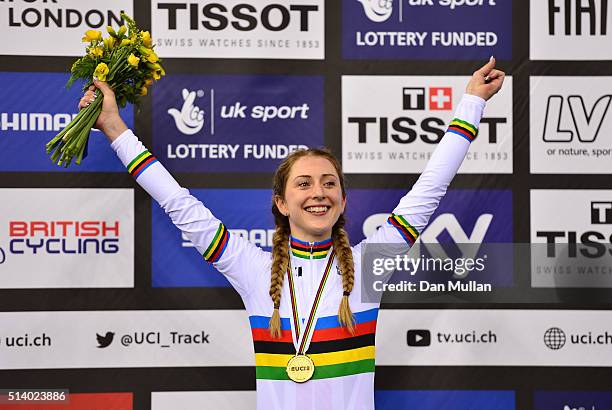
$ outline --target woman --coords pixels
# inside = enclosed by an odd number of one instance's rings
[[[378,304],[362,302],[359,286],[353,285],[361,279],[361,244],[351,248],[343,226],[346,201],[343,175],[338,161],[325,150],[299,151],[290,155],[277,169],[274,180],[272,209],[276,225],[272,255],[230,233],[187,189],[182,188],[124,124],[119,115],[113,92],[105,83],[94,81],[104,95],[103,109],[95,126],[106,134],[121,160],[138,182],[164,209],[176,226],[185,233],[204,258],[224,274],[241,296],[249,314],[256,356],[257,400],[259,409],[374,409],[374,344]],[[501,88],[505,73],[495,69],[495,61],[493,56],[487,64],[474,73],[467,86],[466,94],[457,107],[456,116],[416,184],[393,211],[387,223],[365,241],[375,243],[412,243],[427,224],[477,134],[477,129],[486,101]],[[81,108],[89,104],[96,96],[93,85],[80,101]]]

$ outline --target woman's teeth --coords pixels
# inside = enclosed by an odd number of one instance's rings
[[[325,212],[328,208],[325,206],[319,206],[315,207],[310,207],[306,208],[306,211],[313,213]]]

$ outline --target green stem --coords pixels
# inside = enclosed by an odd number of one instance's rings
[[[65,135],[69,130],[73,128],[86,113],[89,107],[82,108],[77,115],[70,123],[65,126],[63,130],[47,143],[46,146],[47,153],[51,152],[53,149]]]

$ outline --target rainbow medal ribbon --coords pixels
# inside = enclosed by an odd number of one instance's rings
[[[299,344],[296,354],[287,363],[286,371],[289,378],[296,383],[302,383],[311,379],[315,370],[315,365],[311,358],[305,354],[305,347],[312,337],[316,313],[325,286],[335,257],[335,253],[332,249],[322,278],[318,289],[303,333],[301,335],[299,316],[297,308],[296,294],[292,276],[291,264],[289,261],[288,272],[288,279],[291,298],[293,316],[295,335],[295,339]]]

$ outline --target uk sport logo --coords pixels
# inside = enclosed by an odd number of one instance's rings
[[[391,15],[393,11],[393,0],[357,0],[362,4],[364,12],[368,19],[374,22],[380,23],[388,20]]]
[[[183,103],[181,109],[171,108],[167,110],[168,114],[172,116],[175,122],[177,129],[182,133],[186,135],[193,135],[198,133],[204,126],[204,110],[194,104],[196,96],[204,96],[203,90],[193,91],[183,88],[182,93]]]

